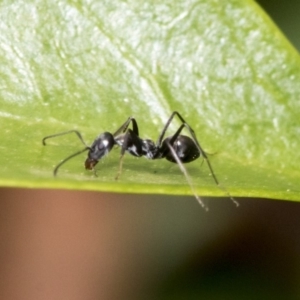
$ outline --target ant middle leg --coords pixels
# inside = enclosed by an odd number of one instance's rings
[[[127,129],[126,133],[115,138],[115,142],[121,146],[120,160],[119,164],[119,168],[117,174],[115,178],[117,180],[121,174],[122,173],[122,169],[125,152],[126,151],[130,152],[128,153],[134,156],[139,157],[143,155],[142,145],[142,141],[136,133],[132,130],[131,129]]]
[[[113,135],[115,137],[121,134],[121,133],[125,133],[128,128],[130,124],[131,122],[132,124],[132,129],[134,133],[138,136],[139,136],[139,132],[137,123],[134,117],[129,117],[126,121]]]

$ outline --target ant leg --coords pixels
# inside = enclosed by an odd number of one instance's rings
[[[123,162],[125,151],[127,148],[128,143],[128,139],[129,133],[131,131],[127,131],[125,135],[123,143],[121,149],[119,164],[119,168],[117,173],[115,177],[115,180],[118,180],[120,175],[121,175],[122,171]]]
[[[117,180],[121,174],[122,172],[122,167],[125,153],[126,149],[131,155],[139,157],[143,155],[142,150],[142,144],[141,140],[132,129],[127,129],[126,133],[122,136],[123,142],[122,140],[121,147],[120,160],[119,165],[119,169],[117,174],[115,178]]]
[[[119,164],[119,168],[117,173],[115,177],[115,180],[118,180],[122,172],[123,161],[124,157],[125,151],[127,148],[129,136],[135,135],[137,137],[139,136],[139,132],[137,123],[134,117],[129,117],[125,123],[112,135],[115,137],[121,134],[122,133],[126,132],[124,138],[121,150],[120,160]],[[130,124],[131,122],[132,124],[132,130],[128,128]]]
[[[123,164],[124,153],[120,155],[119,168],[117,173],[115,177],[115,180],[118,180],[122,172],[122,168]]]
[[[194,141],[200,153],[206,161],[214,179],[215,182],[219,187],[220,185],[214,173],[206,153],[200,145],[200,144],[197,139],[194,131],[189,125],[177,111],[174,111],[167,122],[162,132],[160,138],[159,136],[160,144],[168,127],[175,115],[177,115],[180,120],[181,120],[182,124],[175,134],[173,136],[170,142],[174,142],[179,135],[183,128],[186,127]],[[230,198],[232,198],[231,195]]]
[[[194,195],[194,196],[201,206],[207,211],[208,211],[208,207],[205,205],[201,199],[197,194],[195,190],[195,188],[189,175],[187,171],[182,162],[178,156],[172,145],[180,134],[183,129],[185,126],[185,124],[182,124],[176,132],[167,143],[166,142],[168,148],[179,167],[182,172],[184,175]],[[162,152],[164,152],[168,149],[165,149],[165,145],[163,143]],[[172,117],[176,114],[173,113],[171,117]],[[171,119],[170,117],[169,122]]]
[[[183,123],[180,127],[172,137],[170,141],[169,142],[171,146],[174,141],[175,141],[184,127],[186,127],[190,134],[200,154],[201,155],[202,155],[206,162],[208,166],[214,180],[217,186],[224,191],[224,192],[233,202],[236,206],[239,206],[239,204],[230,194],[219,182],[214,172],[207,155],[200,145],[200,144],[197,139],[194,131],[184,119],[177,111],[174,111],[169,118],[164,127],[157,141],[157,146],[160,147],[166,131],[167,130],[175,115],[177,115],[180,120]],[[178,164],[178,160],[182,163],[179,159],[177,155],[173,149],[172,154]],[[179,165],[182,171],[183,165]],[[174,152],[176,155],[177,156],[174,156]]]
[[[164,126],[164,128],[163,128],[161,133],[160,134],[156,143],[157,146],[160,146],[161,144],[167,129],[168,129],[169,126],[172,120],[176,114],[178,114],[175,110],[171,115],[168,120]]]
[[[94,167],[93,169],[93,173],[95,177],[98,177],[96,168]]]
[[[164,127],[158,139],[156,144],[159,145],[161,145],[161,143],[168,128],[174,117],[177,115],[180,120],[182,123],[183,124],[187,124],[187,123],[180,114],[176,111],[174,111],[169,118]],[[195,132],[190,128],[193,133]]]
[[[87,147],[89,146],[87,145],[82,137],[81,133],[79,131],[75,130],[70,130],[68,131],[67,131],[51,135],[47,136],[42,139],[42,142],[45,147],[46,143],[45,141],[47,140],[47,139],[59,136],[64,135],[71,133],[73,133],[74,132],[78,137],[83,144]]]
[[[87,147],[69,156],[60,162],[55,168],[53,172],[54,176],[56,177],[58,170],[62,165],[72,158],[86,151],[90,150],[90,147]]]
[[[207,211],[208,211],[208,207],[205,205],[201,199],[197,194],[195,190],[194,186],[190,177],[187,172],[185,166],[184,168],[183,164],[179,158],[171,144],[168,142],[167,144],[169,148],[169,149],[172,153],[173,156],[182,172],[185,176],[188,183],[194,195],[194,196],[201,206]]]
[[[188,130],[198,150],[205,160],[208,166],[212,176],[216,184],[219,188],[223,190],[223,191],[232,201],[238,208],[239,204],[236,199],[232,197],[225,187],[222,186],[219,182],[214,172],[210,162],[206,153],[202,148],[199,143],[193,130],[186,122],[181,125],[181,126],[174,135],[171,139],[170,141],[171,145],[176,139],[184,127]],[[177,113],[180,119],[184,121],[184,119]]]
[[[130,117],[129,117],[125,123],[113,134],[114,137],[120,134],[120,133],[124,133],[127,129],[130,124],[131,121],[132,123],[132,131],[138,136],[139,136],[139,132],[137,123],[135,119],[136,118]]]
[[[175,116],[176,114],[180,120],[183,123],[181,124],[186,124],[185,126],[189,128],[190,133],[195,141],[196,139],[197,141],[195,134],[193,130],[184,119],[177,111],[174,111],[169,118],[164,127],[157,141],[157,146],[160,146],[164,137],[165,134],[170,124]],[[176,139],[182,129],[177,130],[179,131],[175,139],[174,140]],[[204,152],[202,148],[200,146],[201,152],[199,153],[203,153]],[[176,136],[176,133],[175,134]]]

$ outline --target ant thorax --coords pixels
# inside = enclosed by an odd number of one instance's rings
[[[143,140],[142,141],[142,147],[143,155],[146,156],[147,159],[153,159],[157,158],[158,148],[155,144],[151,139],[145,139]]]
[[[116,144],[129,153],[134,156],[139,157],[143,155],[142,148],[141,143],[142,145],[142,139],[141,139],[130,130],[132,129],[128,129],[127,133],[128,132],[132,133],[129,135],[126,133],[119,135],[114,138]]]

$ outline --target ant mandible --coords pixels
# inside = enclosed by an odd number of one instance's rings
[[[202,156],[206,162],[213,178],[217,186],[222,189],[233,202],[238,205],[237,201],[232,197],[226,189],[221,186],[214,172],[207,155],[200,145],[193,130],[178,112],[174,111],[169,118],[162,130],[155,144],[151,139],[144,139],[140,138],[137,122],[134,117],[129,117],[125,123],[114,133],[105,132],[101,134],[96,138],[90,147],[86,144],[80,132],[76,130],[71,130],[44,137],[42,141],[44,146],[47,139],[71,133],[75,133],[85,146],[85,148],[69,156],[60,162],[54,169],[54,176],[56,176],[59,168],[70,159],[88,150],[88,156],[84,163],[86,169],[95,171],[95,167],[99,160],[109,153],[115,145],[121,146],[121,151],[119,169],[115,179],[118,179],[122,171],[123,158],[126,151],[132,155],[138,157],[144,156],[151,160],[164,158],[173,163],[177,163],[179,167],[185,176],[190,186],[195,197],[202,206],[207,209],[198,195],[197,195],[191,180],[183,164],[193,161]],[[175,133],[171,136],[164,138],[167,129],[175,116],[179,118],[182,124]],[[180,134],[185,127],[189,132],[191,137]],[[127,127],[132,123],[132,129]]]

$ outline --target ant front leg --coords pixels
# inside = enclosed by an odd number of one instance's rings
[[[138,140],[139,133],[138,126],[136,121],[134,117],[129,117],[123,125],[113,134],[115,141],[115,143],[121,146],[121,151],[120,158],[119,169],[116,176],[115,177],[116,181],[118,179],[122,172],[123,158],[126,150],[128,150],[131,154],[136,156],[140,156],[141,155],[136,155],[130,152],[131,146],[132,148],[135,143],[138,144],[137,140]],[[131,122],[132,124],[132,129],[128,129],[128,128]]]
[[[126,151],[130,152],[128,153],[134,156],[139,157],[143,155],[142,145],[142,141],[139,137],[133,130],[129,129],[128,129],[125,134],[119,136],[115,138],[115,142],[121,147],[120,159],[119,168],[118,172],[115,178],[117,180],[121,174],[122,172],[123,158],[124,160],[125,151]]]
[[[138,136],[139,136],[139,132],[137,123],[135,119],[136,118],[130,117],[126,120],[126,122],[112,135],[115,137],[121,134],[121,133],[125,133],[125,132],[129,126],[130,124],[131,122],[132,124],[132,129],[134,133]]]

